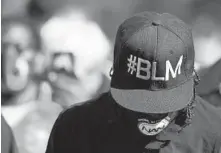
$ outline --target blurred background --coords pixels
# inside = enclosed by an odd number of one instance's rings
[[[44,153],[52,126],[60,112],[74,103],[81,102],[97,96],[103,92],[108,91],[110,79],[109,74],[112,64],[112,54],[115,37],[118,27],[124,19],[136,13],[144,11],[153,11],[161,13],[167,12],[175,15],[183,20],[192,26],[196,56],[195,67],[201,79],[196,91],[211,104],[221,108],[221,0],[121,0],[16,0],[2,0],[2,9],[1,72],[1,80],[2,142],[3,153],[7,153],[7,147],[12,148],[15,152],[26,153]]]

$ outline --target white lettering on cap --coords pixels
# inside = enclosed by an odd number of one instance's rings
[[[173,69],[171,64],[169,60],[166,61],[166,70],[165,81],[168,81],[169,79],[169,72],[171,72],[172,77],[175,78],[177,77],[177,73],[180,74],[181,74],[181,67],[183,59],[183,55],[181,56],[180,57],[180,58],[176,66],[175,71]]]
[[[165,64],[166,66],[166,68],[165,77],[158,77],[156,76],[157,72],[157,62],[153,62],[151,65],[151,62],[147,60],[140,58],[131,54],[130,56],[131,57],[126,60],[128,60],[128,64],[127,62],[128,69],[127,72],[132,75],[133,75],[134,72],[136,72],[136,77],[140,79],[147,80],[152,79],[150,80],[161,81],[168,81],[170,78],[170,73],[172,76],[172,78],[176,78],[178,74],[181,74],[181,67],[183,59],[183,55],[181,56],[180,57],[175,69],[175,72],[170,61],[168,59]],[[152,70],[152,73],[150,73],[151,71],[149,70]]]
[[[166,79],[163,77],[156,77],[156,73],[157,71],[156,70],[157,66],[157,62],[153,62],[152,67],[152,76],[151,80],[163,81]]]
[[[137,70],[136,77],[141,79],[148,80],[149,80],[150,76],[150,72],[151,64],[148,60],[143,60],[145,59],[138,58]],[[143,71],[146,75],[142,75],[141,72]],[[144,65],[147,67],[142,67],[142,65]]]

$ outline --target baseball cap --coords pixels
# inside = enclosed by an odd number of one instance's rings
[[[193,42],[191,28],[175,16],[167,13],[160,14],[153,12],[143,12],[133,16],[133,17],[126,19],[119,27],[115,41],[113,69],[111,81],[111,87],[110,91],[113,98],[117,103],[127,109],[138,112],[147,113],[165,113],[177,111],[183,109],[192,101],[194,94],[194,58],[195,56]]]

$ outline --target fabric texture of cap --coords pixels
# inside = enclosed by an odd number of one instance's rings
[[[182,109],[188,105],[192,99],[194,94],[194,81],[193,77],[194,65],[194,59],[195,55],[191,30],[185,23],[173,15],[165,13],[164,14],[160,14],[152,12],[143,12],[125,20],[120,26],[117,33],[114,50],[114,58],[113,71],[111,81],[111,94],[117,103],[126,108],[133,111],[145,113],[165,113],[177,111]]]

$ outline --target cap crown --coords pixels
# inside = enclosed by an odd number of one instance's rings
[[[114,51],[114,58],[113,73],[111,83],[112,87],[120,89],[139,89],[156,90],[171,89],[184,83],[192,77],[194,68],[194,56],[195,56],[192,36],[191,29],[182,21],[173,15],[167,14],[160,14],[149,12],[143,12],[132,17],[124,21],[120,26],[117,33]]]

